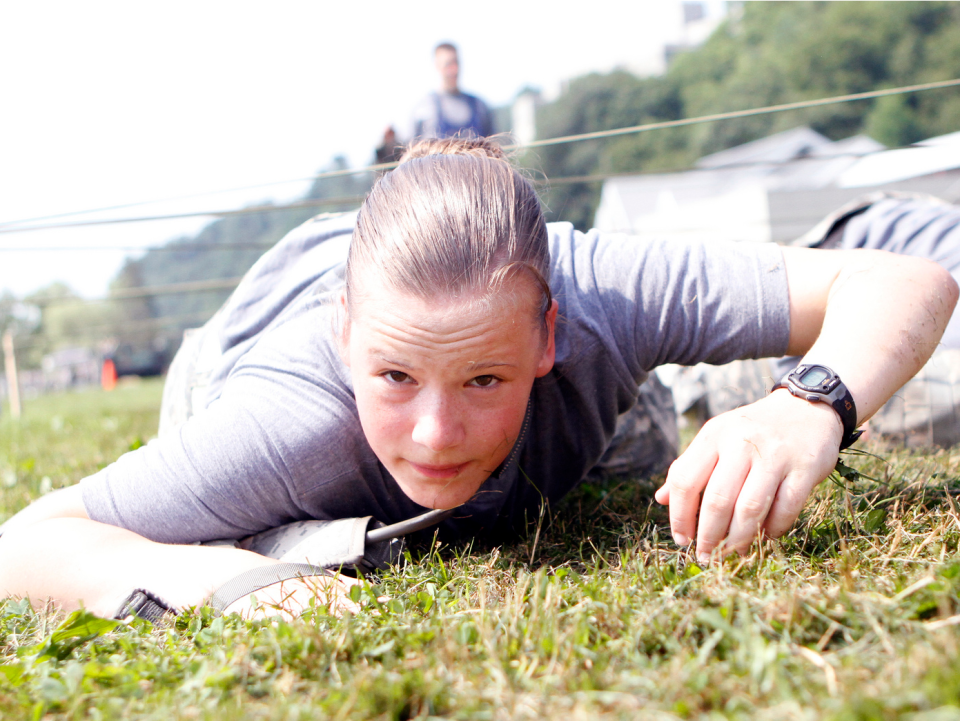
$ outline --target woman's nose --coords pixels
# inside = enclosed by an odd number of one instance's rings
[[[447,399],[439,398],[433,398],[426,401],[420,410],[412,434],[413,441],[435,452],[439,452],[455,447],[463,441],[465,434],[462,420],[453,403]]]

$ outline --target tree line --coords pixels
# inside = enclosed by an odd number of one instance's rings
[[[748,2],[730,16],[702,46],[676,56],[663,76],[641,78],[624,70],[586,75],[571,80],[556,100],[538,108],[537,127],[541,139],[960,77],[960,4],[948,2]],[[549,220],[568,220],[581,229],[591,228],[600,193],[600,181],[550,185],[550,179],[617,173],[657,172],[690,168],[698,157],[804,124],[835,140],[864,133],[892,148],[960,129],[960,91],[953,88],[703,124],[536,149],[519,157],[533,177],[544,179],[542,195]],[[42,354],[56,348],[92,342],[90,329],[97,328],[96,336],[175,350],[184,328],[198,325],[224,302],[229,290],[159,296],[95,305],[80,302],[67,286],[55,284],[23,300],[0,295],[0,331],[10,325],[32,340],[23,356],[28,365],[39,363]],[[240,277],[278,238],[317,212],[310,208],[261,212],[218,219],[195,236],[173,240],[167,247],[127,261],[111,284],[111,291],[192,281]],[[306,199],[362,197],[374,181],[370,173],[317,179]],[[326,170],[345,169],[346,161],[338,157]],[[38,304],[37,299],[59,296],[56,304]],[[170,319],[162,328],[149,325],[159,319]]]
[[[677,56],[663,76],[642,79],[624,71],[575,78],[556,101],[541,108],[537,118],[538,136],[548,138],[949,79],[960,78],[960,4],[949,2],[750,2],[726,20],[701,47]],[[890,147],[902,146],[924,138],[960,130],[960,91],[952,88],[737,119],[539,149],[524,160],[532,168],[550,178],[615,173],[657,172],[689,168],[698,157],[805,124],[836,141],[862,132]],[[543,195],[551,219],[569,221],[582,230],[591,227],[601,191],[599,182],[550,187]]]

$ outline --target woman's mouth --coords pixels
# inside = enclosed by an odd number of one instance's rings
[[[445,480],[454,478],[466,467],[467,463],[452,465],[444,465],[420,464],[408,461],[411,467],[422,476],[433,479],[441,480]]]

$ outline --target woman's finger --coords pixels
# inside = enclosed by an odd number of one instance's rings
[[[751,469],[752,458],[749,453],[728,453],[721,455],[705,488],[701,504],[697,534],[697,556],[702,560],[709,560],[710,555],[721,543],[726,536],[744,483]]]
[[[669,505],[670,501],[670,485],[665,478],[663,485],[655,492],[655,500],[662,505]]]
[[[763,527],[766,534],[772,538],[776,538],[788,532],[794,525],[806,501],[819,479],[813,477],[810,473],[800,472],[793,472],[786,476],[779,488]]]
[[[717,456],[714,446],[706,438],[702,430],[684,454],[677,459],[670,467],[665,484],[657,493],[657,500],[663,503],[669,502],[671,530],[674,540],[678,545],[685,546],[690,543],[696,532],[701,493],[706,486],[717,462]]]
[[[736,550],[742,554],[746,553],[766,521],[774,504],[784,473],[783,469],[777,464],[758,462],[753,465],[740,491],[724,544],[725,550],[730,551]]]

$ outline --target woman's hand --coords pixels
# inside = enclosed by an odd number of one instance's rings
[[[707,561],[717,547],[725,554],[735,550],[745,553],[761,531],[772,537],[778,537],[791,528],[815,485],[826,478],[835,466],[843,430],[839,416],[830,406],[799,399],[783,388],[755,403],[718,416],[707,422],[686,451],[670,468],[665,483],[656,493],[657,502],[670,505],[671,530],[676,543],[686,545],[695,538],[697,557]]]
[[[946,270],[927,260],[868,250],[835,251],[783,248],[790,298],[790,333],[786,355],[804,355],[803,362],[821,364],[833,369],[842,379],[855,400],[860,423],[870,418],[930,357],[944,331],[958,299],[958,286]],[[798,399],[782,388],[754,404],[718,416],[706,424],[685,453],[671,466],[665,483],[656,494],[658,502],[670,505],[671,528],[676,541],[684,546],[696,537],[698,558],[708,558],[715,549],[745,552],[761,531],[775,538],[790,529],[814,486],[827,477],[835,466],[843,430],[839,415],[829,406]]]

